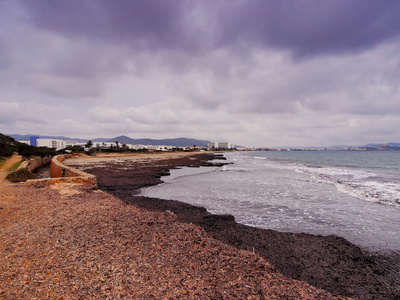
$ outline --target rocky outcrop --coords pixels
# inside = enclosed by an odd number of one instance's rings
[[[25,169],[29,171],[29,172],[33,172],[40,167],[44,165],[50,164],[52,160],[52,156],[47,156],[45,157],[36,157],[27,161],[25,161],[20,165],[18,169]]]

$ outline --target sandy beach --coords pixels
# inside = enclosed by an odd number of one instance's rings
[[[181,166],[205,166],[210,164],[208,154],[184,154],[171,157],[154,155],[121,157],[95,157],[66,162],[98,176],[99,190],[74,185],[28,188],[20,184],[11,184],[1,179],[2,190],[7,190],[8,196],[1,198],[0,209],[0,299],[44,299],[49,298],[80,299],[304,299],[346,299],[338,294],[349,297],[367,299],[396,299],[396,291],[387,280],[384,268],[368,257],[357,247],[338,237],[316,237],[309,235],[284,234],[271,231],[259,230],[238,224],[229,216],[213,216],[204,209],[178,202],[144,198],[135,194],[140,187],[160,183],[170,168]],[[330,292],[287,275],[297,269],[300,278],[312,272],[318,286],[325,282]],[[336,265],[336,269],[331,269],[334,285],[327,275],[329,269]],[[224,160],[212,160],[218,164]]]

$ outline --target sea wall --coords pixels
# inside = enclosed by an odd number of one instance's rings
[[[42,185],[48,185],[64,183],[82,184],[97,187],[97,180],[96,176],[89,174],[71,167],[67,166],[62,163],[65,159],[74,157],[70,154],[68,155],[59,155],[54,157],[51,161],[51,178],[47,179],[29,180],[25,182],[25,186]]]

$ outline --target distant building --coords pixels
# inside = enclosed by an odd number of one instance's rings
[[[211,142],[207,144],[207,148],[210,150],[213,149],[217,149],[218,147],[218,142]]]
[[[234,145],[228,142],[219,142],[218,144],[218,148],[223,149],[233,149],[234,147]]]
[[[231,143],[227,142],[210,142],[212,143],[208,143],[207,148],[211,150],[212,149],[233,149],[234,147],[235,146]]]
[[[51,139],[37,139],[36,142],[36,146],[39,147],[45,147],[52,148],[58,150],[63,149],[67,146],[66,145],[65,141],[61,140]]]
[[[87,144],[86,143],[73,141],[66,141],[66,147],[80,146],[83,147]]]
[[[30,143],[28,143],[32,146],[35,146],[36,148],[37,144],[37,140],[39,139],[39,136],[31,136],[30,139]]]
[[[93,147],[101,150],[105,150],[113,148],[117,148],[117,144],[118,143],[112,142],[94,142],[92,146]],[[123,145],[119,144],[118,145],[120,147]],[[86,146],[86,143],[85,144]]]
[[[129,149],[138,150],[147,149],[145,150],[162,151],[167,151],[176,148],[182,148],[180,147],[173,146],[167,145],[142,145],[136,144],[138,145],[128,145]]]

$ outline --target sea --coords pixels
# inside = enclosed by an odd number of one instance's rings
[[[212,214],[232,214],[237,222],[250,226],[287,232],[306,233],[321,235],[338,235],[361,247],[373,250],[391,250],[400,251],[400,151],[256,151],[252,152],[224,152],[228,164],[222,167],[183,168],[171,171],[171,176],[164,176],[162,184],[142,189],[141,193],[145,196],[177,200],[194,205],[204,207]]]

